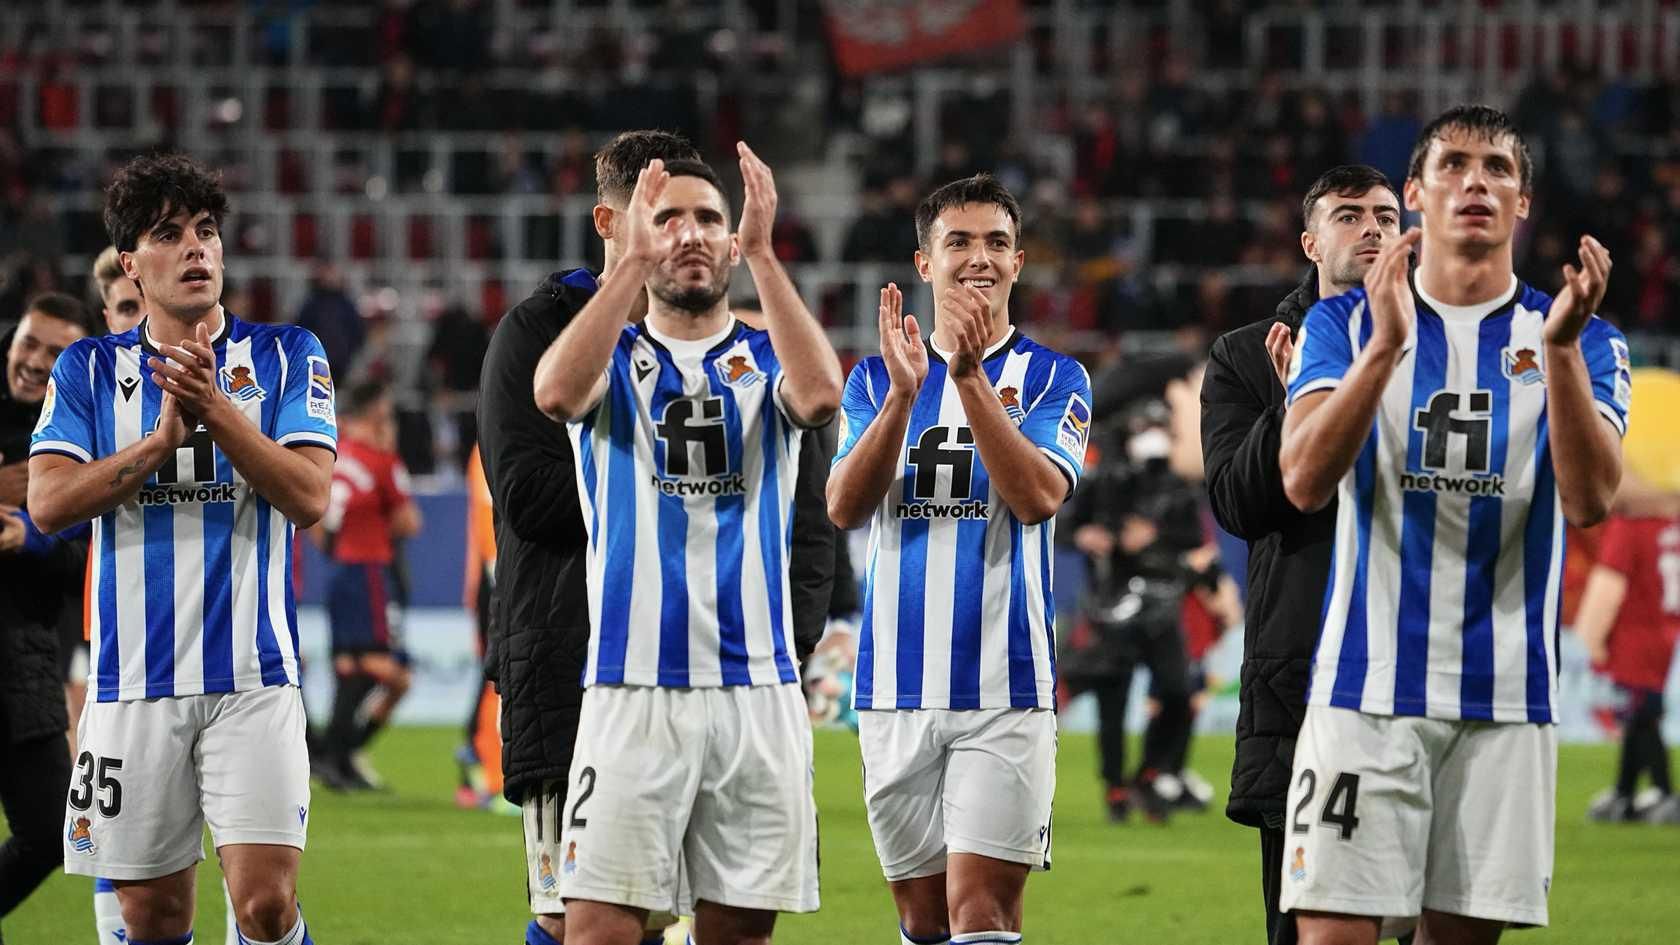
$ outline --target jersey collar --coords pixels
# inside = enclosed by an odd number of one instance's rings
[[[233,316],[225,308],[218,306],[221,318],[221,324],[212,332],[211,345],[212,350],[222,344],[227,338],[230,332]],[[141,344],[145,351],[155,354],[160,353],[156,344],[149,334],[149,314],[140,323],[137,327]]]
[[[1013,326],[1003,339],[988,348],[982,358],[982,362],[989,361],[1000,353],[1012,348],[1019,337],[1019,329]],[[943,364],[948,362],[949,357],[955,352],[944,352],[932,343],[931,332],[925,343],[930,356]]]

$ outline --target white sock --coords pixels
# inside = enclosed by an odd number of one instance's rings
[[[296,920],[289,931],[279,939],[272,942],[260,941],[241,934],[238,940],[243,945],[300,945],[304,939],[306,926],[300,908],[297,913]]]
[[[953,935],[950,940],[951,945],[1019,945],[1023,940],[1021,933],[1000,931],[978,931]]]
[[[125,945],[125,925],[119,901],[114,890],[108,889],[103,881],[96,881],[95,891],[93,897],[93,911],[96,924],[98,945]]]
[[[900,929],[901,939],[900,945],[950,945],[951,940],[949,936],[934,938],[913,938],[901,925]]]

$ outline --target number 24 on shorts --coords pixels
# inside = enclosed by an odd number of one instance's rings
[[[1350,840],[1359,822],[1356,812],[1360,775],[1340,772],[1336,777],[1319,813],[1318,823],[1338,828],[1341,841]],[[1302,769],[1296,784],[1301,793],[1291,820],[1292,833],[1301,834],[1309,832],[1311,826],[1302,819],[1314,799],[1319,778],[1313,769]]]

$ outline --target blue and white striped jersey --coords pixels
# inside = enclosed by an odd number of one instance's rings
[[[1379,714],[1509,722],[1556,722],[1557,632],[1564,553],[1564,523],[1548,439],[1542,325],[1553,299],[1513,278],[1513,288],[1496,301],[1473,307],[1444,306],[1418,291],[1414,327],[1383,397],[1372,432],[1340,485],[1333,560],[1308,702]],[[1365,292],[1357,290],[1316,304],[1304,321],[1288,383],[1289,400],[1336,386],[1372,333]],[[1631,385],[1626,340],[1612,325],[1594,316],[1580,338],[1598,409],[1619,432],[1625,432]]]
[[[624,328],[609,364],[607,390],[594,410],[569,424],[589,540],[588,579],[591,635],[582,684],[705,687],[796,683],[787,565],[801,432],[786,415],[780,397],[781,367],[766,333],[731,319],[725,330],[705,340],[680,340],[663,335],[647,322]]]
[[[90,687],[99,702],[235,691],[298,683],[296,618],[291,575],[293,524],[245,482],[201,426],[130,500],[93,520],[91,546]],[[78,340],[59,357],[33,440],[31,454],[57,453],[88,463],[124,450],[155,430],[162,394],[144,360],[156,354],[143,324],[123,334]],[[323,349],[314,335],[296,326],[251,324],[226,315],[213,340],[222,390],[267,436],[284,445],[311,445],[337,450],[332,377]]]
[[[929,372],[913,407],[902,450],[902,467],[872,519],[860,642],[854,680],[854,706],[863,709],[1054,707],[1053,519],[1034,525],[1022,524],[1001,500],[980,457],[955,384],[941,355],[930,347]],[[988,380],[1019,430],[1067,476],[1070,492],[1082,470],[1091,419],[1089,375],[1077,360],[1039,345],[1016,331],[988,351],[983,364]],[[876,415],[890,384],[883,359],[876,355],[857,364],[847,381],[837,462],[847,456]]]

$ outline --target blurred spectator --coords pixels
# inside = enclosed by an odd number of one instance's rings
[[[299,312],[296,323],[312,332],[320,341],[331,364],[345,366],[339,370],[343,379],[347,379],[365,340],[366,332],[357,306],[345,292],[342,274],[330,261],[320,260],[313,265],[309,293]]]
[[[435,318],[431,340],[425,353],[440,409],[452,418],[455,434],[452,468],[463,469],[477,441],[476,410],[481,368],[488,349],[489,333],[483,322],[458,303],[446,305]]]

